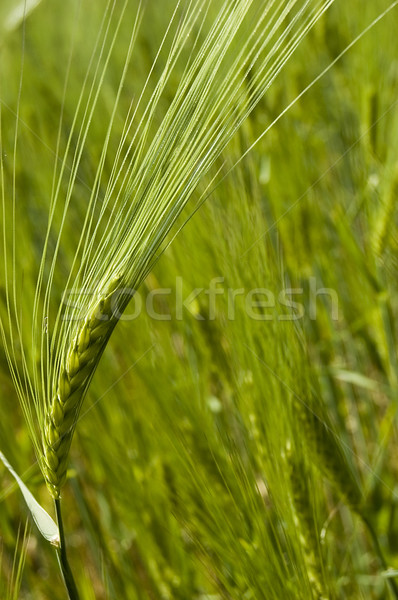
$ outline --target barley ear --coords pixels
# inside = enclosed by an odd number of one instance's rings
[[[356,513],[361,514],[363,501],[361,489],[357,479],[346,457],[338,437],[333,430],[325,415],[319,416],[320,408],[314,409],[309,405],[295,399],[294,404],[294,413],[310,454],[313,458],[315,463],[331,483],[342,500]]]
[[[309,471],[307,466],[303,457],[296,455],[289,442],[286,447],[285,457],[287,462],[290,485],[290,490],[294,516],[294,520],[300,543],[303,553],[308,577],[315,600],[324,600],[328,597],[325,592],[322,580],[322,563],[319,550],[320,551],[314,519],[314,512],[309,487]]]
[[[61,489],[66,480],[68,457],[74,430],[86,391],[108,340],[120,316],[121,308],[120,300],[122,292],[121,277],[115,277],[99,298],[95,305],[85,319],[83,325],[78,328],[64,360],[58,379],[57,390],[48,406],[42,440],[43,449],[42,466],[47,486],[54,499],[59,499]]]

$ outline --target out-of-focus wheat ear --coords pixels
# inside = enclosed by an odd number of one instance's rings
[[[95,370],[107,342],[120,316],[120,304],[118,300],[122,291],[122,277],[115,277],[111,282],[94,307],[85,319],[83,324],[78,330],[64,361],[64,364],[59,376],[57,390],[49,405],[42,439],[43,449],[43,470],[47,485],[52,496],[57,500],[60,496],[60,491],[66,479],[68,458],[70,446],[83,399],[89,382]]]
[[[363,503],[363,495],[358,481],[346,457],[338,437],[333,431],[332,425],[328,421],[326,417],[320,410],[320,406],[314,408],[313,403],[307,405],[296,398],[294,402],[294,414],[303,436],[303,441],[315,463],[331,483],[342,500],[356,513],[361,514]]]
[[[307,466],[303,457],[296,454],[288,442],[285,453],[290,481],[290,490],[294,515],[294,520],[296,527],[305,562],[308,577],[313,593],[315,600],[325,600],[329,597],[325,592],[322,580],[322,563],[317,529],[315,524],[313,503],[309,489],[309,471]]]
[[[314,408],[296,399],[294,403],[294,415],[304,437],[303,441],[307,448],[314,462],[329,480],[342,500],[361,518],[369,532],[384,571],[388,572],[388,564],[385,558],[373,524],[367,510],[359,483],[346,457],[338,437],[333,430],[325,415],[320,418]],[[393,577],[387,580],[394,597],[398,599],[398,586]],[[321,412],[319,406],[317,412]]]

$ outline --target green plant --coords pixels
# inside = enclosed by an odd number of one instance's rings
[[[82,22],[89,17],[98,23],[99,34],[91,45],[85,45],[79,27],[66,70],[73,85],[63,92],[63,78],[53,72],[50,87],[55,105],[63,108],[57,135],[42,126],[58,153],[53,170],[37,165],[37,181],[19,179],[19,164],[31,157],[32,140],[23,129],[37,89],[29,80],[35,57],[29,53],[42,33],[46,17],[40,6],[24,25],[25,63],[15,128],[4,116],[7,106],[2,107],[2,146],[14,147],[11,163],[2,155],[3,282],[2,333],[7,358],[45,480],[55,502],[61,531],[60,490],[66,478],[70,447],[83,402],[108,339],[131,298],[166,249],[171,231],[178,231],[189,215],[181,212],[195,193],[198,207],[224,175],[257,140],[259,157],[245,165],[243,181],[236,177],[236,189],[223,188],[224,199],[232,198],[239,207],[228,231],[242,231],[242,244],[233,235],[223,253],[224,212],[205,212],[215,234],[202,222],[201,238],[206,239],[210,254],[193,233],[180,267],[197,287],[190,270],[200,273],[201,265],[222,265],[223,274],[253,287],[260,275],[274,287],[283,276],[295,278],[302,264],[311,264],[311,251],[303,242],[289,251],[291,232],[279,227],[287,264],[280,270],[276,249],[259,250],[242,266],[242,257],[253,240],[260,239],[266,225],[283,217],[283,194],[268,192],[272,200],[263,207],[262,190],[251,184],[250,177],[268,179],[265,158],[273,152],[261,143],[265,112],[272,122],[279,118],[282,103],[269,87],[291,56],[330,3],[271,3],[227,1],[221,9],[206,2],[167,4],[166,34],[148,58],[150,78],[139,36],[146,18],[133,3],[99,4],[96,10],[82,3]],[[280,405],[287,397],[293,414],[300,417],[306,441],[305,450],[336,483],[340,497],[346,497],[347,474],[357,497],[358,490],[338,441],[346,432],[342,425],[338,434],[315,401],[304,409],[301,400],[315,397],[306,376],[297,388],[292,372],[311,373],[311,366],[302,359],[298,333],[290,325],[273,327],[273,336],[254,326],[240,310],[240,322],[229,326],[231,341],[209,320],[186,351],[176,350],[187,363],[190,385],[183,386],[188,374],[170,362],[162,374],[154,364],[143,373],[136,401],[126,388],[124,409],[136,410],[137,402],[146,405],[146,394],[155,399],[160,388],[171,408],[150,408],[176,447],[176,454],[152,441],[153,457],[164,455],[165,482],[154,466],[155,480],[169,491],[157,494],[163,503],[168,493],[179,523],[189,523],[188,533],[198,544],[198,558],[214,571],[214,589],[227,597],[261,597],[261,561],[269,550],[275,551],[271,569],[262,576],[277,596],[295,597],[295,585],[300,585],[301,595],[313,593],[301,573],[307,568],[288,533],[295,525],[289,494],[273,460],[291,434],[290,411],[281,419]],[[144,589],[149,597],[173,597],[175,580],[162,561],[142,567],[151,551],[135,548],[137,576],[143,579],[133,589]],[[154,524],[140,530],[140,544],[161,548],[165,543],[156,538],[157,508],[153,503]],[[211,398],[207,407],[183,405],[190,418],[186,429],[177,404],[185,397]],[[327,58],[327,69],[355,36],[341,27],[342,45]],[[89,68],[73,81],[73,53],[85,59]],[[265,355],[267,364],[291,389],[263,376],[261,361]],[[351,237],[339,232],[347,255],[356,256]],[[45,239],[36,239],[31,211],[39,205],[36,216]],[[229,524],[229,534],[221,530],[227,513],[235,515],[238,525]],[[285,178],[282,166],[278,180],[290,185],[295,163],[287,157],[292,176]],[[366,27],[394,3],[364,17]],[[195,380],[195,361],[208,386]],[[327,316],[313,325],[329,332]],[[237,566],[244,551],[248,576]],[[238,131],[245,143],[234,148],[233,136]],[[133,492],[147,476],[136,473]],[[31,195],[26,212],[19,197]],[[75,21],[67,10],[63,18],[73,27]],[[250,376],[262,392],[259,396],[250,386]],[[267,527],[256,524],[270,511]],[[200,458],[196,467],[185,447]],[[25,85],[33,97],[24,105]],[[241,521],[235,505],[242,507],[246,520]],[[172,423],[175,416],[180,426],[175,437]],[[119,42],[126,35],[130,41],[125,50]],[[322,216],[310,228],[314,237]],[[63,570],[68,578],[67,559],[63,554]],[[142,75],[135,59],[137,55],[143,61]],[[155,370],[158,378],[153,384],[148,373]],[[197,314],[206,313],[206,307],[198,303]],[[201,596],[191,588],[184,597]],[[135,342],[139,344],[139,331],[134,322]],[[299,142],[291,147],[297,161]],[[111,456],[120,451],[106,444]],[[153,43],[148,23],[147,45]],[[4,68],[13,63],[5,53]],[[209,476],[215,490],[206,490]],[[304,259],[297,268],[296,253]],[[271,398],[277,398],[277,408],[272,408]],[[261,102],[266,91],[268,108]],[[117,462],[123,462],[123,445]],[[342,410],[335,401],[331,410]],[[90,187],[87,195],[80,181]],[[264,270],[267,261],[276,265]],[[114,360],[123,360],[121,350]],[[321,497],[314,499],[324,508]]]

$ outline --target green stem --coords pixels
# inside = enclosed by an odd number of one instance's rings
[[[57,550],[57,557],[63,578],[68,594],[70,600],[79,600],[79,595],[67,557],[65,539],[62,516],[60,499],[54,500],[60,539],[60,544]]]
[[[369,518],[362,514],[361,516],[364,523],[367,528],[370,535],[372,539],[376,552],[384,570],[386,571],[388,570],[388,566],[383,554],[377,535]],[[398,600],[398,587],[395,579],[391,577],[387,579],[391,591],[395,599]]]

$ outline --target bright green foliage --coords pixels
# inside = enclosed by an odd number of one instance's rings
[[[0,312],[4,345],[0,347],[0,447],[47,512],[61,488],[69,557],[82,599],[242,600],[392,599],[375,546],[358,513],[371,520],[389,566],[398,568],[397,474],[397,378],[398,156],[396,4],[389,0],[334,2],[323,15],[327,2],[204,1],[53,2],[42,0],[26,19],[0,35],[1,197]],[[0,595],[7,598],[63,600],[65,595],[51,547],[34,534],[24,546],[25,568],[16,533],[25,509],[6,470],[0,470]],[[139,288],[114,330],[113,295],[126,288]],[[262,137],[280,113],[359,36],[359,41]],[[361,37],[361,32],[389,9],[386,15]]]

